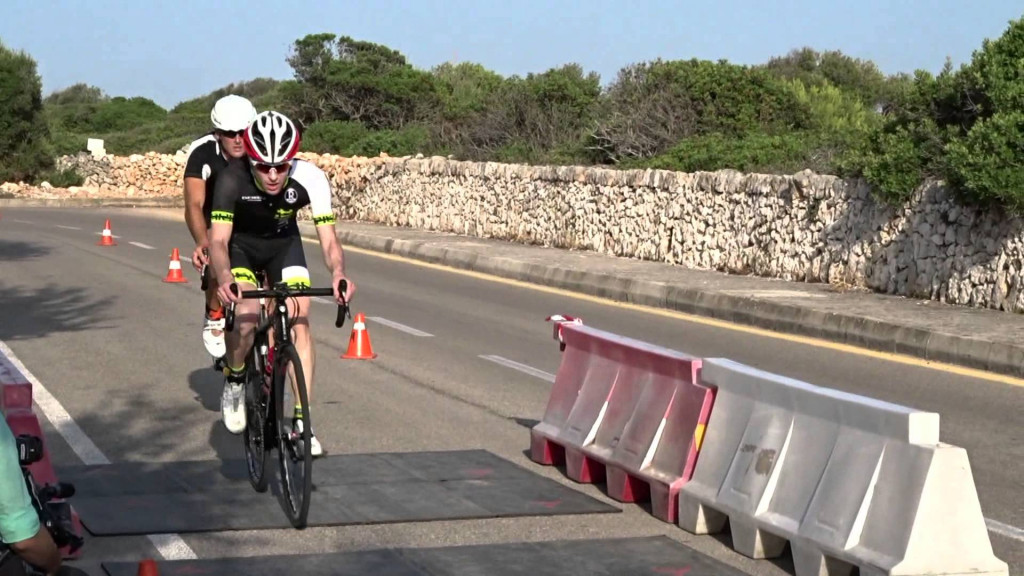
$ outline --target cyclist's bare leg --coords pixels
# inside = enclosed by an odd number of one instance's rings
[[[239,370],[244,366],[245,358],[252,346],[254,338],[254,332],[258,319],[259,303],[257,299],[246,298],[239,301],[235,306],[235,318],[234,329],[226,333],[226,356],[228,367]],[[237,282],[239,291],[254,290],[256,286],[245,282]]]
[[[294,323],[291,334],[295,348],[301,360],[306,389],[308,402],[312,404],[312,388],[315,366],[315,353],[311,336],[308,315],[310,304],[310,298],[306,297],[289,299],[288,304],[290,317]],[[297,401],[298,395],[295,379],[294,370],[290,368],[289,373],[293,396]],[[297,310],[295,304],[296,300],[298,304]]]
[[[310,301],[308,297],[289,299],[289,312],[295,320],[291,333],[294,345],[302,366],[306,389],[308,402],[312,404],[312,393],[315,365],[315,354],[308,316]],[[323,454],[322,448],[310,425],[310,431],[313,435],[310,439],[310,447],[313,457],[317,457]],[[294,368],[290,368],[289,372],[292,393],[297,402],[299,397],[295,380]],[[310,414],[303,412],[302,417],[303,426],[310,422]],[[297,404],[295,413],[297,417],[301,406]]]
[[[214,310],[221,309],[222,305],[217,294],[217,291],[219,284],[214,274],[208,272],[209,274],[207,291],[205,292],[207,309]]]
[[[226,346],[224,331],[224,310],[217,294],[218,282],[209,263],[208,249],[204,249],[203,255],[207,258],[207,262],[205,271],[207,283],[207,288],[205,295],[203,341],[208,353],[213,357],[218,358],[224,355]],[[209,229],[206,236],[209,237]]]

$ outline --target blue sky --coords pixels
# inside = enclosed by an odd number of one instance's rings
[[[604,85],[613,80],[618,70],[629,63],[655,59],[725,59],[738,64],[755,64],[805,45],[821,50],[838,49],[850,55],[875,61],[885,74],[920,69],[938,72],[948,55],[957,66],[968,61],[985,37],[998,38],[1011,20],[1024,17],[1021,0],[774,0],[671,1],[667,0],[550,0],[488,1],[376,0],[371,2],[333,1],[199,0],[157,1],[137,0],[6,0],[0,24],[0,40],[8,47],[27,51],[37,61],[45,94],[82,81],[99,87],[110,95],[147,96],[166,108],[231,83],[256,77],[291,78],[291,70],[285,60],[294,41],[309,33],[328,32],[386,45],[403,53],[414,66],[425,69],[446,61],[475,61],[503,75],[537,73],[572,61],[600,74]]]

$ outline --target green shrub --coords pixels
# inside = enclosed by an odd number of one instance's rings
[[[361,140],[367,137],[370,132],[362,124],[357,122],[333,120],[311,124],[304,132],[301,145],[303,150],[311,152],[322,153],[343,154]]]
[[[44,113],[41,92],[41,82],[35,61],[26,53],[19,51],[15,52],[0,44],[0,182],[13,181],[31,181],[38,175],[50,169],[54,164],[53,153],[48,141],[49,134]]]
[[[1002,205],[1015,214],[1024,214],[1024,123],[1024,111],[997,113],[974,124],[966,138],[954,140],[947,145],[946,150],[949,167],[950,182],[959,188],[965,198],[983,205]]]
[[[760,132],[751,132],[739,137],[721,134],[710,134],[686,139],[659,156],[622,167],[651,168],[689,172],[731,169],[746,172],[780,174],[791,174],[808,168],[818,171],[814,153],[827,142],[827,138],[812,132],[795,132],[771,135]]]
[[[363,138],[349,146],[342,153],[351,156],[378,156],[382,151],[391,156],[413,155],[424,151],[426,143],[429,139],[429,132],[424,126],[416,125],[408,125],[400,130],[385,130],[370,132]]]

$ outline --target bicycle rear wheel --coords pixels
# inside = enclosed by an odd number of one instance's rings
[[[256,492],[265,492],[268,484],[266,473],[266,455],[272,448],[272,434],[269,429],[270,403],[270,382],[266,368],[267,356],[260,351],[268,344],[267,333],[256,335],[252,350],[247,360],[247,380],[245,394],[246,426],[243,433],[243,439],[249,479]],[[261,306],[258,323],[262,323],[265,316],[265,311]]]
[[[304,528],[307,520],[312,483],[312,455],[310,447],[310,414],[304,376],[300,359],[293,345],[285,344],[276,351],[274,377],[274,398],[280,471],[283,495],[286,501],[286,512],[292,525],[297,528]],[[286,405],[285,400],[289,366],[294,370],[296,387],[298,391],[298,403],[301,407],[304,420],[301,433],[291,430],[289,414],[294,405]]]

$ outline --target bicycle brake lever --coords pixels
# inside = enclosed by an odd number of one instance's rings
[[[225,317],[225,325],[226,331],[233,331],[235,316],[235,303],[232,302],[228,305]],[[232,283],[230,286],[230,290],[237,296],[239,293],[237,283]]]
[[[343,302],[343,304],[338,305],[338,311],[336,319],[335,326],[339,328],[344,325],[346,315],[350,315],[348,304],[345,298],[345,293],[347,290],[347,281],[343,279],[339,281],[339,294]]]
[[[201,268],[200,274],[201,278],[201,290],[205,292],[208,289],[209,279],[207,274],[209,263],[204,263]],[[208,250],[204,248],[202,252],[204,256],[208,258],[209,256]]]

